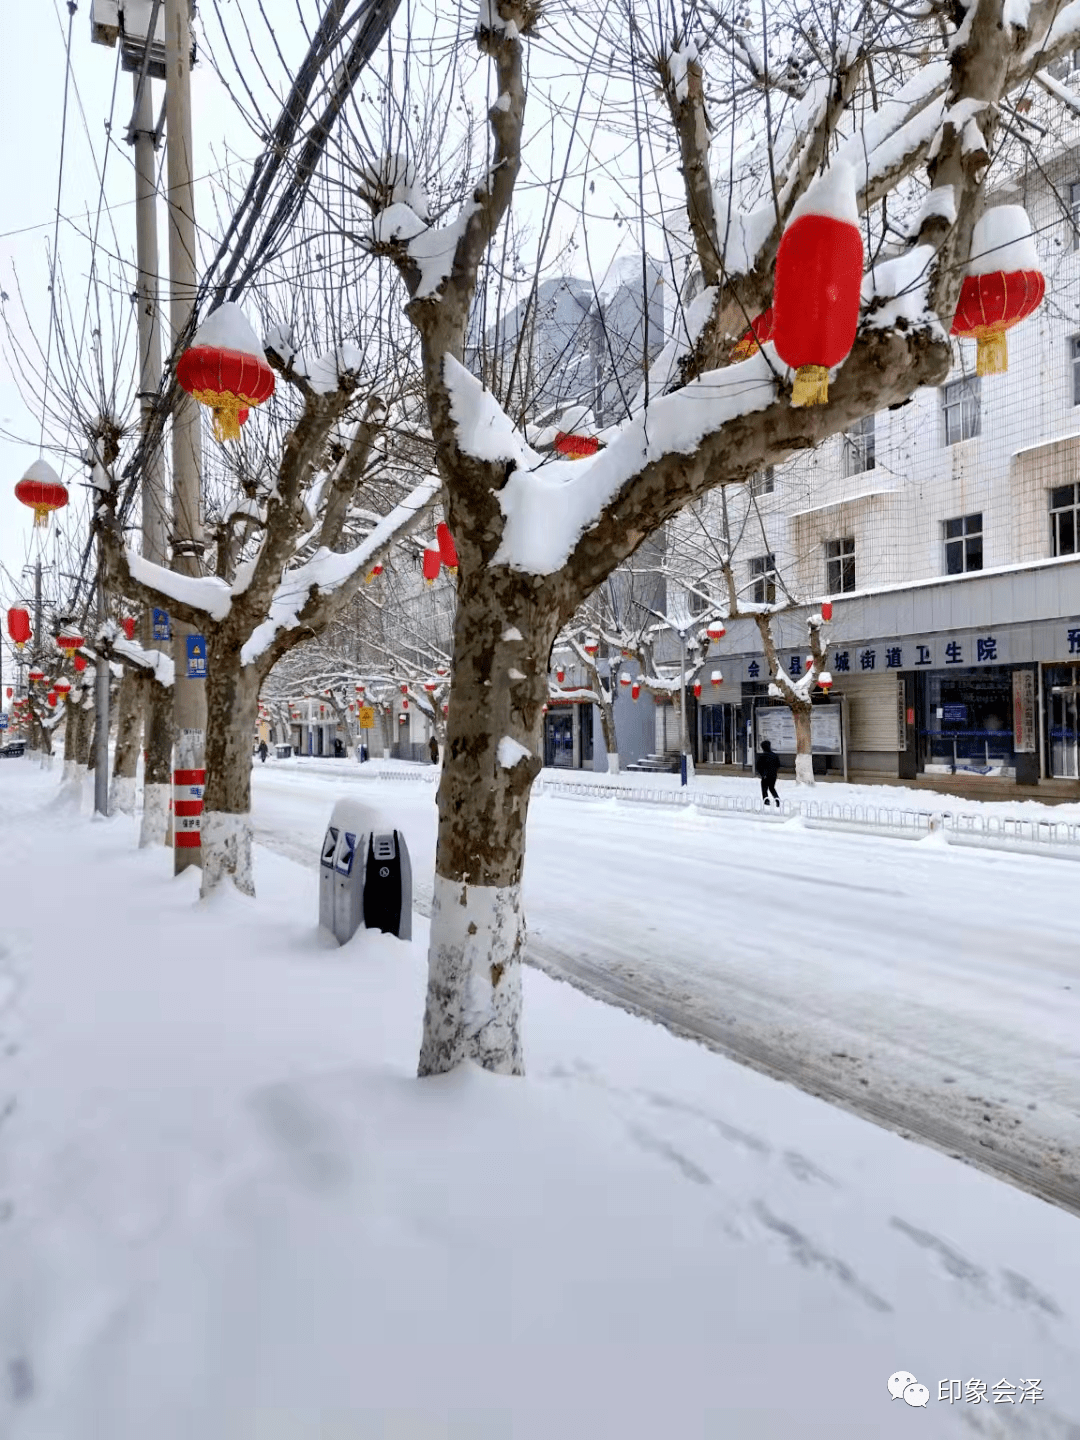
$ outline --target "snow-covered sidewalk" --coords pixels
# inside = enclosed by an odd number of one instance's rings
[[[0,1432],[15,1439],[377,1440],[724,1437],[1071,1436],[1080,1420],[1080,1228],[1074,1217],[530,972],[526,976],[528,1080],[514,1082],[467,1070],[434,1082],[413,1079],[423,1005],[425,924],[412,945],[364,932],[340,951],[316,933],[316,875],[264,850],[258,856],[259,901],[196,902],[194,876],[171,880],[167,855],[137,851],[130,821],[91,822],[47,807],[57,781],[19,762],[0,778],[3,828],[0,1093]],[[893,1373],[907,1370],[930,1391],[922,1416],[886,1388]],[[973,1398],[938,1400],[954,1380]]]

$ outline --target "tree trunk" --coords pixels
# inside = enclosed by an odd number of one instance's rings
[[[530,785],[542,766],[539,757],[543,705],[547,689],[547,662],[557,626],[521,587],[521,576],[493,579],[485,569],[476,581],[461,580],[455,622],[454,677],[442,776],[438,794],[439,824],[429,958],[428,990],[419,1074],[445,1073],[467,1059],[498,1073],[523,1074],[521,1035],[521,962],[525,932],[521,885]],[[502,635],[516,630],[524,639],[504,642]],[[527,678],[510,680],[512,670]]]
[[[607,773],[612,774],[619,774],[620,760],[618,749],[613,704],[600,702],[598,708],[600,712],[602,733],[607,755]]]
[[[138,674],[129,669],[125,669],[118,694],[116,742],[109,800],[110,811],[133,815],[135,810],[136,773],[141,734],[143,682]]]
[[[799,785],[814,786],[814,776],[812,758],[812,727],[811,722],[812,706],[791,704],[790,708],[793,715],[796,739],[796,780]]]
[[[254,896],[250,805],[252,744],[261,678],[254,667],[241,666],[238,647],[226,635],[207,636],[207,721],[205,751],[206,780],[201,825],[202,875],[201,893],[204,897],[229,880],[242,894]]]
[[[166,844],[169,824],[169,803],[171,796],[171,776],[173,725],[173,693],[171,688],[160,685],[152,678],[145,687],[144,740],[144,780],[142,820],[139,843],[141,847]]]
[[[91,701],[83,700],[76,707],[77,724],[76,729],[76,750],[75,759],[80,768],[80,773],[84,775],[89,768],[93,752],[92,745],[92,738],[94,723]]]

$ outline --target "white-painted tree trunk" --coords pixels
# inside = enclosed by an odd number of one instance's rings
[[[118,812],[134,816],[136,805],[136,777],[114,773],[112,777],[109,799],[110,813]]]
[[[229,879],[241,893],[253,897],[255,893],[252,854],[253,829],[250,814],[208,812],[204,810],[201,821],[202,878],[201,893],[204,897]]]
[[[169,802],[172,797],[172,785],[153,785],[148,781],[143,787],[142,825],[139,831],[139,842],[140,846],[151,845],[167,845],[169,840]]]
[[[523,1074],[523,1059],[520,1040],[521,965],[525,928],[519,885],[483,888],[435,875],[432,912],[428,991],[419,1074],[443,1073],[469,1059],[496,1073]],[[493,963],[492,956],[502,956],[500,963]]]
[[[620,760],[618,754],[609,752],[607,756],[607,772],[612,775],[620,774]]]
[[[795,774],[797,784],[805,786],[813,786],[815,782],[812,754],[797,753],[795,759]]]

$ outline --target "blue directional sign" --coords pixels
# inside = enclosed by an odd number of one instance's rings
[[[187,678],[194,678],[205,679],[207,674],[206,645],[204,636],[197,634],[191,634],[186,637],[187,655]]]
[[[0,730],[7,729],[9,724],[8,715],[5,713],[0,715]]]
[[[154,608],[152,614],[152,631],[154,640],[167,640],[171,639],[170,617],[166,611]]]

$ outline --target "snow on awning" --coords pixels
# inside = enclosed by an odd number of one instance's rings
[[[828,510],[838,508],[857,501],[896,495],[899,491],[897,487],[869,490],[845,496],[837,500],[818,505],[801,511],[791,513],[788,518],[793,520]]]

